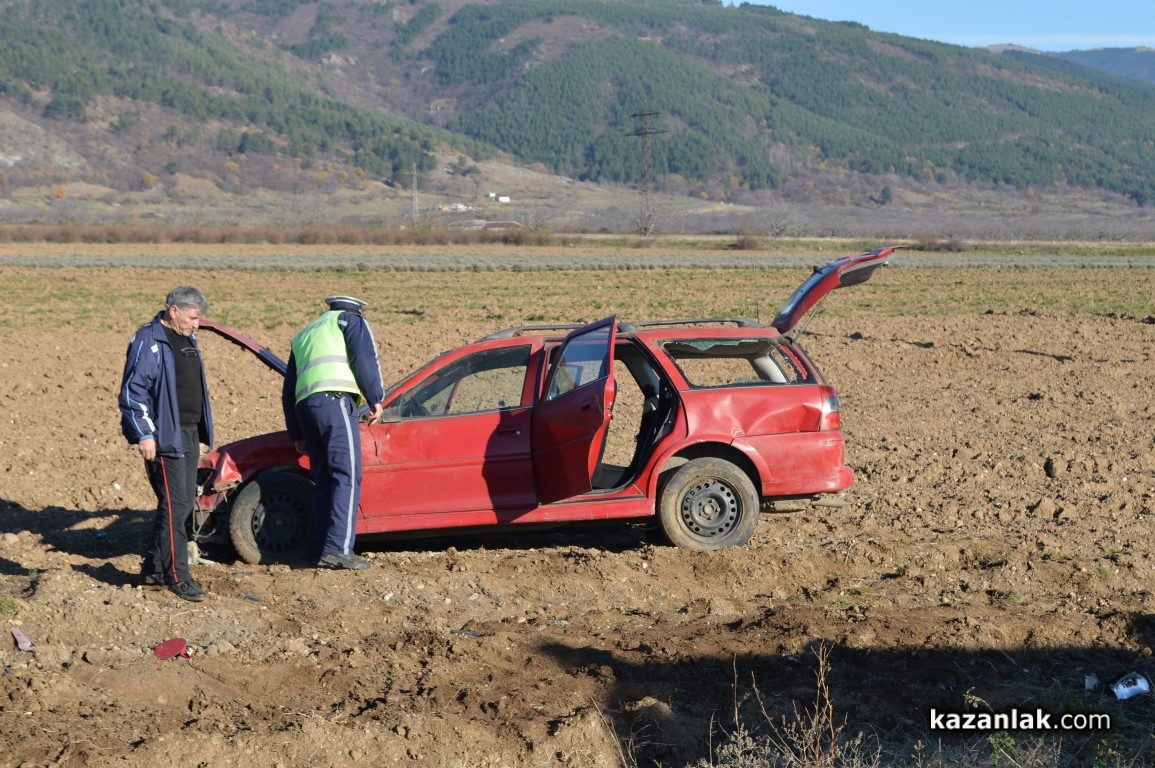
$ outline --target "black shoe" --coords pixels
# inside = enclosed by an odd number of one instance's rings
[[[162,586],[166,583],[163,574],[159,573],[142,573],[140,579],[141,584],[144,586]]]
[[[327,553],[322,555],[316,565],[320,568],[364,570],[370,567],[370,562],[353,554]]]
[[[202,588],[192,579],[175,583],[168,586],[169,590],[181,598],[193,602],[199,602],[205,600],[206,594]]]

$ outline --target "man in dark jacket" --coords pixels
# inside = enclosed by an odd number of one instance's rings
[[[300,453],[309,453],[310,476],[315,485],[312,502],[313,514],[313,549],[318,567],[360,569],[369,568],[369,562],[353,553],[361,491],[362,468],[358,412],[362,405],[368,406],[367,419],[374,421],[382,415],[384,392],[376,344],[370,328],[362,313],[366,302],[345,295],[326,298],[328,310],[293,337],[281,398],[288,432]]]
[[[135,444],[144,460],[148,478],[158,500],[150,546],[144,556],[141,574],[145,585],[166,585],[175,595],[189,601],[204,601],[206,592],[192,579],[189,569],[186,526],[195,504],[197,466],[201,444],[213,446],[213,426],[208,389],[195,332],[209,307],[203,293],[193,286],[183,286],[173,289],[166,298],[164,309],[135,333],[129,344],[118,398],[122,432],[130,444]]]

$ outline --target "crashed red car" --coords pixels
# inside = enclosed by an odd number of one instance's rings
[[[838,504],[837,495],[854,481],[845,454],[838,398],[794,337],[803,321],[832,290],[866,281],[895,251],[888,246],[815,269],[768,326],[735,317],[625,323],[611,316],[584,326],[510,328],[436,357],[388,390],[384,415],[375,423],[360,422],[364,472],[357,530],[360,542],[374,535],[430,533],[584,521],[642,521],[675,546],[701,551],[745,544],[754,533],[761,511],[803,502]],[[309,538],[311,485],[307,457],[297,453],[285,430],[225,444],[202,456],[192,539],[201,542],[228,540],[244,562],[260,563],[301,560]],[[256,353],[266,364],[284,373],[285,363],[272,352],[236,331],[205,321],[200,326]]]

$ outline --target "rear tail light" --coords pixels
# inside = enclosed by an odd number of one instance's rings
[[[841,418],[838,397],[833,388],[825,386],[822,387],[823,401],[822,410],[819,425],[819,431],[833,431],[840,430],[841,426]]]

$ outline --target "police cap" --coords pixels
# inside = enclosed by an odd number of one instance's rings
[[[326,304],[329,306],[330,310],[361,312],[366,305],[366,302],[356,298],[342,295],[343,296],[332,296],[325,299]]]

